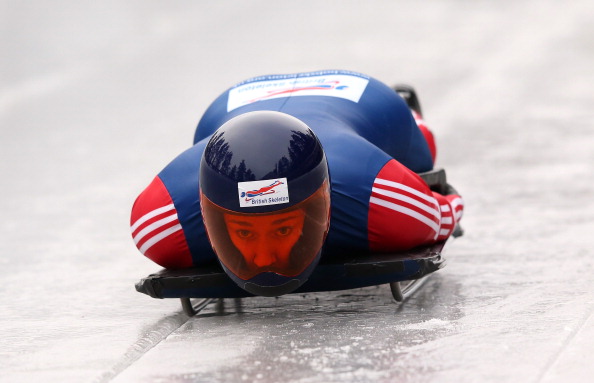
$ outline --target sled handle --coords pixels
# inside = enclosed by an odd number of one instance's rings
[[[425,276],[421,278],[408,281],[402,281],[392,282],[389,284],[394,300],[398,302],[402,302],[416,292],[424,283],[429,275],[425,275]]]
[[[195,305],[192,304],[190,298],[182,297],[180,299],[182,308],[184,313],[190,317],[194,316],[205,307],[215,299],[213,298],[207,298],[200,301]]]

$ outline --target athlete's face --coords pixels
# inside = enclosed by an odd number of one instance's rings
[[[302,209],[277,214],[246,216],[223,214],[229,235],[234,245],[241,253],[250,268],[264,268],[269,267],[279,271],[288,266],[291,250],[302,234],[305,215]]]

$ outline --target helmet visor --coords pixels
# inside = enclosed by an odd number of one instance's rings
[[[311,264],[316,261],[328,231],[330,207],[330,196],[328,183],[326,180],[315,193],[297,205],[270,213],[238,213],[220,207],[210,201],[205,195],[201,193],[201,202],[203,218],[210,242],[219,259],[226,268],[241,279],[248,280],[263,272],[273,272],[283,276],[290,277],[299,275]]]

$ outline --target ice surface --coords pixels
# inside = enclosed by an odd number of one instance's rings
[[[0,67],[0,156],[1,192],[0,291],[0,382],[205,382],[228,381],[273,382],[588,382],[593,373],[594,256],[591,241],[594,224],[594,112],[592,108],[594,76],[594,7],[591,1],[575,0],[568,7],[554,0],[502,2],[432,1],[319,2],[310,0],[297,2],[83,2],[52,2],[52,6],[0,1],[2,63]],[[449,247],[448,264],[402,305],[393,302],[387,285],[350,291],[214,302],[193,319],[182,314],[177,300],[155,300],[134,291],[133,282],[159,268],[138,254],[129,235],[128,216],[134,198],[171,159],[191,144],[194,126],[209,103],[228,86],[249,76],[331,68],[362,71],[388,83],[410,82],[418,89],[427,121],[436,133],[439,146],[438,161],[466,200],[465,235]]]

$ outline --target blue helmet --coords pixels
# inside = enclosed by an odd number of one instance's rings
[[[330,203],[330,183],[326,157],[318,138],[306,124],[298,119],[284,113],[269,111],[258,111],[240,115],[228,121],[215,131],[205,148],[200,167],[200,197],[203,219],[210,242],[223,268],[229,277],[243,289],[255,295],[276,296],[292,292],[306,281],[319,261],[321,250],[329,228]]]

